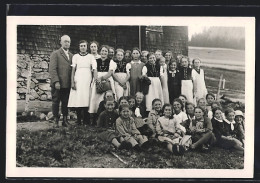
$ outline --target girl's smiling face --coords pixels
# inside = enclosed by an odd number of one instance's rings
[[[199,120],[202,119],[204,114],[202,110],[198,108],[196,108],[194,112],[195,118]]]
[[[108,49],[105,47],[103,47],[100,52],[101,57],[103,58],[107,58],[108,54]]]
[[[87,43],[81,43],[79,46],[80,52],[82,53],[86,53],[87,51]]]
[[[226,115],[226,119],[231,122],[234,121],[235,115],[235,113],[234,112],[230,112]]]
[[[134,50],[133,49],[132,56],[134,60],[138,60],[140,58],[140,54],[138,50]]]
[[[118,61],[122,61],[124,57],[124,56],[123,52],[117,52],[116,57]]]
[[[158,112],[161,110],[162,104],[160,101],[156,101],[153,105],[154,110]]]
[[[166,53],[165,55],[165,59],[168,61],[170,61],[171,57],[171,54],[170,53]]]
[[[182,102],[185,107],[186,102],[186,98],[182,96],[179,96],[179,100],[180,98]]]
[[[214,100],[214,97],[210,95],[208,95],[207,100],[206,98],[208,105],[211,105]]]
[[[181,104],[177,101],[176,100],[173,104],[174,111],[178,114],[180,111],[181,113],[182,108],[181,110]]]
[[[150,55],[149,58],[149,63],[153,65],[155,64],[156,59],[155,55]]]
[[[172,112],[172,108],[170,106],[166,106],[164,109],[163,113],[165,117],[169,118],[170,116],[171,118]]]
[[[107,101],[105,105],[106,110],[110,112],[113,111],[115,106],[114,101]]]
[[[139,95],[137,95],[136,98],[136,103],[139,104],[143,101],[143,96]]]
[[[142,53],[141,57],[141,61],[145,63],[147,63],[148,59],[147,58],[148,53]]]
[[[108,57],[112,59],[113,59],[114,55],[114,49],[112,49],[110,48],[108,52]]]
[[[135,105],[135,99],[129,99],[128,101],[130,108],[133,108]]]
[[[98,47],[97,47],[96,43],[92,43],[90,46],[91,55],[92,54],[96,54],[97,52]]]
[[[243,117],[241,116],[235,116],[235,122],[240,123],[244,122],[243,121]]]
[[[156,54],[155,55],[156,59],[160,59],[162,57],[162,53],[158,51],[154,53]]]
[[[123,99],[121,100],[119,105],[128,104],[128,101],[125,99]]]
[[[123,119],[126,119],[130,117],[130,109],[127,107],[125,107],[121,110],[120,114]]]
[[[169,69],[172,71],[175,71],[177,67],[177,63],[175,62],[174,62],[169,65]]]
[[[109,92],[107,92],[105,98],[109,99],[107,98],[113,99],[114,97],[113,98],[113,93]]]
[[[222,111],[220,110],[216,110],[215,113],[214,117],[215,117],[220,120],[224,119],[223,118],[222,115]]]

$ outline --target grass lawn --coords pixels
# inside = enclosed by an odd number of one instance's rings
[[[170,153],[164,148],[159,145],[151,147],[146,150],[141,152],[121,150],[122,151],[116,150],[113,146],[103,142],[98,139],[95,127],[87,126],[71,126],[67,128],[62,127],[58,128],[51,128],[43,130],[39,130],[31,131],[24,129],[17,130],[17,141],[16,146],[17,162],[19,166],[32,167],[75,167],[98,168],[166,168],[205,169],[243,169],[244,165],[244,157],[229,150],[221,149],[217,147],[213,147],[209,152],[188,151],[182,156],[175,156]],[[116,153],[120,158],[124,160],[127,164],[121,162],[110,153],[112,152]]]

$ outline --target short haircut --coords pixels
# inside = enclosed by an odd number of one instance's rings
[[[127,98],[128,101],[132,99],[135,100],[135,97],[133,96],[128,96],[128,100]]]
[[[116,48],[116,53],[115,54],[119,53],[117,52],[122,52],[124,54],[125,53],[123,49],[119,48],[117,50]]]
[[[130,108],[129,104],[122,104],[124,105],[119,105],[119,113],[124,109],[122,108],[126,108],[130,109]]]
[[[153,54],[155,57],[155,53],[153,52],[149,52],[147,56],[147,58],[150,58]]]
[[[213,93],[209,93],[206,95],[206,99],[209,97],[207,96],[212,96],[214,99],[215,101],[215,95]]]
[[[179,94],[179,98],[181,96],[185,98],[187,101],[187,99],[186,95],[181,94],[180,96]]]
[[[137,92],[135,95],[136,98],[138,95],[144,97],[144,94],[141,92]]]
[[[217,110],[220,110],[222,113],[222,109],[219,107],[212,109],[213,117],[214,117]]]
[[[205,116],[205,111],[202,107],[198,106],[197,105],[194,109],[194,111],[197,109],[203,110],[202,111]]]
[[[192,61],[193,65],[195,61],[195,60],[199,60],[201,64],[201,60],[198,58],[194,58]]]
[[[227,108],[225,111],[225,115],[226,117],[229,113],[233,112],[234,114],[235,112],[233,108]]]
[[[89,45],[93,44],[93,43],[97,45],[97,49],[99,47],[99,43],[96,41],[91,41]]]
[[[107,98],[105,99],[105,103],[106,105],[108,101],[110,101],[114,103],[115,100],[111,98]]]
[[[87,44],[89,43],[85,40],[80,40],[79,42],[79,46],[81,43],[85,43]]]
[[[124,96],[123,96],[119,98],[118,103],[119,105],[123,99],[124,100],[128,101],[128,97]]]
[[[106,48],[109,52],[109,46],[107,45],[103,45],[100,47],[100,51],[104,48]]]
[[[147,54],[145,53],[149,54],[149,51],[145,50],[144,50],[140,53],[143,54]]]
[[[181,108],[183,112],[184,106],[184,105],[182,101],[180,100],[182,99],[176,98],[175,98],[172,103],[173,105],[175,101],[176,102],[177,102],[181,104]]]
[[[131,55],[131,50],[127,50],[126,49],[125,54],[128,53]]]
[[[194,109],[195,107],[195,105],[193,103],[189,102],[188,101],[185,105],[185,108],[187,112],[187,107],[188,105],[192,105]]]
[[[103,100],[104,99],[105,101],[106,97],[107,92],[108,93],[112,93],[113,95],[114,100],[115,99],[115,95],[112,90],[107,90],[104,94]]]
[[[182,56],[182,58],[180,59],[182,63],[182,60],[186,58],[189,63],[189,57],[187,56]]]
[[[155,98],[152,102],[152,107],[154,104],[154,103],[158,101],[162,103],[162,102],[159,98]]]
[[[140,49],[138,47],[134,47],[132,50],[132,52],[135,50],[137,50],[141,56],[141,52]]]
[[[62,35],[64,36],[61,36],[60,40],[62,41],[65,37],[71,38],[67,35]]]

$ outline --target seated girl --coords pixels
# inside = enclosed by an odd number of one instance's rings
[[[130,142],[132,146],[135,150],[140,150],[140,147],[147,148],[148,144],[148,138],[144,135],[142,135],[136,127],[134,120],[135,119],[131,117],[129,105],[128,104],[124,104],[119,106],[119,112],[120,116],[116,121],[116,131],[123,137],[125,141]]]
[[[184,106],[181,100],[182,99],[177,98],[176,99],[175,98],[173,102],[174,116],[173,114],[174,119],[178,122],[179,125],[180,123],[180,127],[186,134],[186,130],[184,126],[182,126],[186,121],[187,120],[188,120],[187,114],[184,111],[183,113]]]
[[[233,149],[237,152],[241,154],[243,154],[244,148],[243,150],[242,144],[238,139],[233,136],[232,135],[234,130],[234,126],[233,123],[229,122],[226,121],[228,120],[233,121],[234,117],[234,112],[231,108],[229,111],[229,109],[225,112],[228,119],[224,120],[222,114],[222,112],[220,108],[216,108],[214,109],[213,110],[213,117],[212,119],[213,131],[216,137],[217,141],[217,145],[218,145],[223,148],[228,149]]]
[[[163,116],[158,118],[158,120],[156,124],[156,131],[158,135],[158,140],[167,143],[167,149],[171,152],[177,155],[181,155],[184,153],[185,149],[182,145],[179,145],[179,143],[182,137],[183,132],[182,131],[180,127],[180,125],[177,121],[173,119],[172,114],[172,106],[169,104],[165,104],[162,109],[163,113]]]
[[[195,107],[195,111],[194,112],[195,118],[192,122],[191,129],[190,129],[192,137],[193,144],[189,147],[192,149],[200,148],[203,150],[208,150],[211,144],[215,143],[216,139],[212,131],[213,130],[212,125],[210,119],[204,116],[204,109],[200,107]]]
[[[244,139],[245,139],[244,135],[245,131],[244,133],[245,130],[244,125],[244,116],[242,111],[238,110],[236,110],[235,113],[235,123],[236,121],[235,127],[235,131],[237,131],[236,133],[238,138],[243,144],[244,146]]]
[[[181,100],[183,104],[183,106],[186,106],[187,98],[185,95],[181,94],[181,96],[180,94],[178,98],[181,99]],[[187,109],[183,108],[183,112],[186,112],[186,110]],[[171,102],[173,102],[172,100]]]
[[[151,138],[152,137],[154,138],[156,135],[156,124],[158,119],[161,115],[161,113],[162,103],[160,99],[154,99],[152,102],[152,109],[149,114],[147,120],[146,124],[147,123],[150,129],[152,129],[153,134],[152,134]]]
[[[116,101],[115,100],[115,96],[112,90],[109,90],[105,92],[104,96],[103,101],[100,102],[99,105],[97,113],[97,116],[99,116],[101,112],[103,112],[105,110],[105,106],[104,103],[105,105],[105,100],[111,98],[109,99],[114,99],[115,107],[116,110],[118,107],[118,105]]]
[[[186,112],[188,119],[184,122],[182,123],[186,130],[186,134],[189,134],[190,136],[191,132],[190,129],[192,125],[192,122],[195,118],[194,112],[195,106],[193,103],[187,102],[185,108],[186,108]]]
[[[142,92],[137,92],[135,95],[136,102],[135,111],[135,115],[138,116],[143,117],[141,118],[146,118],[147,116],[146,107],[144,99],[144,96]]]
[[[124,96],[123,96],[119,98],[118,103],[119,107],[121,105],[128,104],[129,105],[128,101],[128,97]],[[118,113],[119,115],[119,108],[116,109],[116,110]],[[132,113],[130,110],[130,115],[132,115]]]
[[[132,147],[130,143],[125,141],[124,141],[123,137],[121,137],[119,133],[115,132],[115,122],[118,117],[118,113],[116,112],[114,108],[115,106],[114,99],[110,98],[106,98],[104,106],[105,106],[105,111],[102,112],[99,116],[97,121],[97,125],[100,139],[106,142],[112,143],[117,149],[128,149]]]
[[[215,95],[212,93],[208,93],[206,96],[206,106],[208,111],[211,111],[213,109],[211,107],[213,103],[215,100]]]

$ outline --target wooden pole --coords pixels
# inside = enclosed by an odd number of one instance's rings
[[[223,74],[221,74],[218,86],[217,97],[216,95],[216,100],[219,100],[220,93],[221,87],[221,83],[223,78]]]
[[[109,152],[114,156],[120,161],[126,165],[129,164],[123,160],[115,153],[111,151]]]
[[[139,46],[140,52],[142,48],[141,47],[141,26],[139,26]]]
[[[29,94],[31,93],[30,91],[31,77],[32,68],[33,62],[31,61],[30,60],[28,68],[29,72],[28,70],[27,83],[27,88],[26,95],[25,108],[25,112],[28,113],[29,107],[29,99],[30,101]]]

